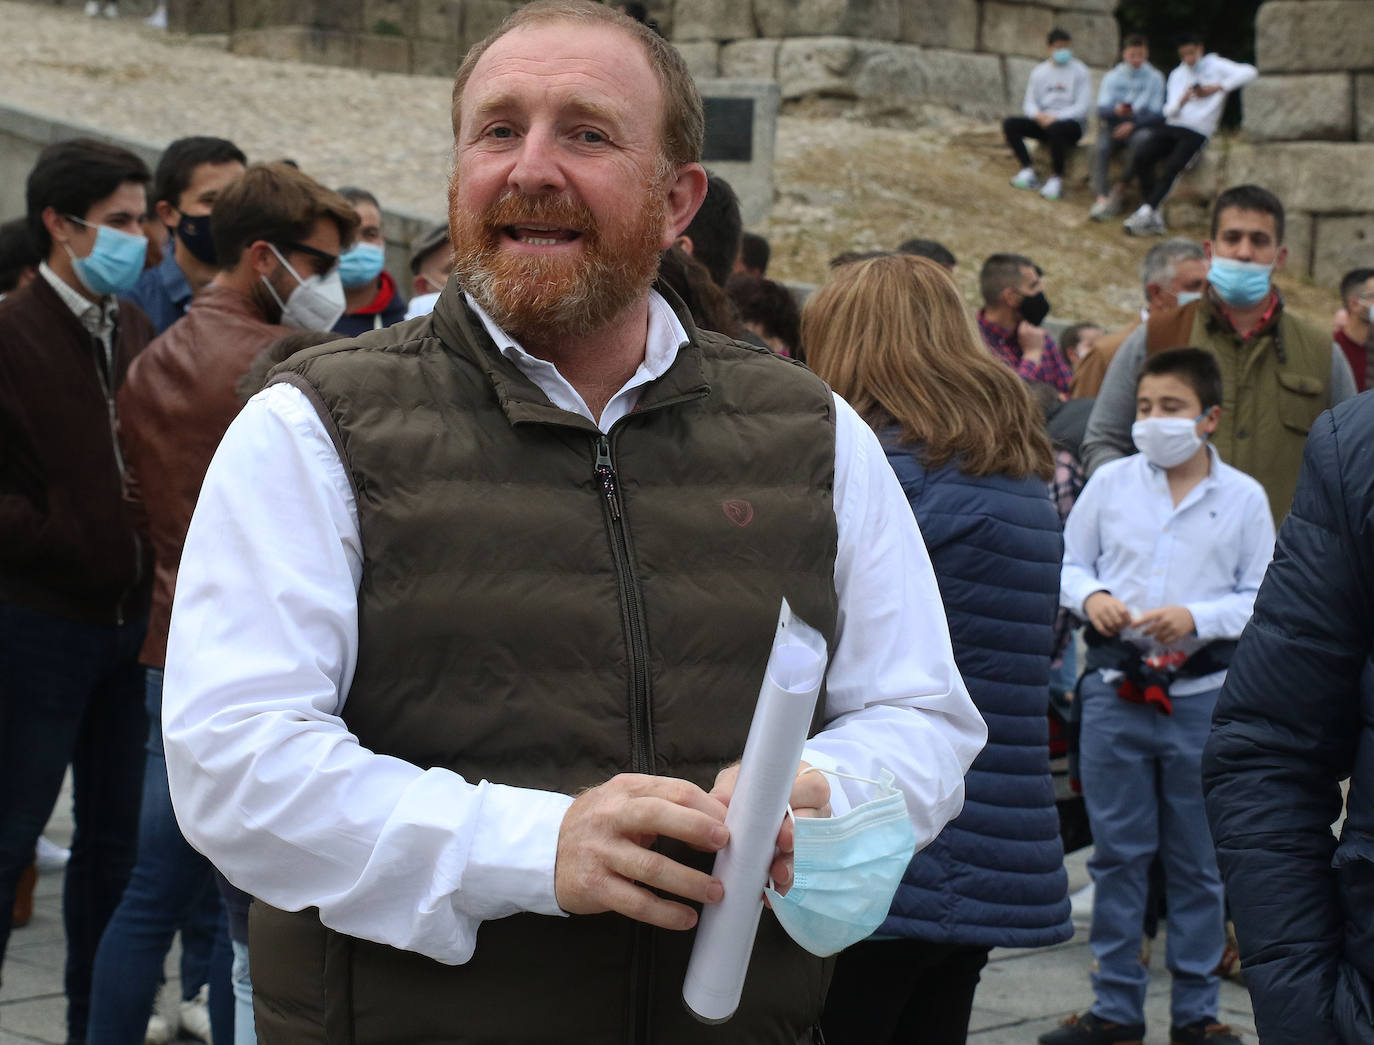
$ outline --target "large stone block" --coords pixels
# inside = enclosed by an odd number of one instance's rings
[[[1055,12],[1048,7],[1006,2],[1002,0],[988,0],[983,5],[980,50],[999,54],[1044,57],[1046,35],[1056,23]]]
[[[364,0],[362,23],[365,32],[382,36],[407,37],[416,37],[418,28],[418,0]]]
[[[363,31],[363,12],[364,0],[316,0],[311,24],[314,28],[333,31],[355,33]]]
[[[699,80],[717,78],[720,74],[720,45],[710,41],[678,43],[674,45],[682,56],[694,79]]]
[[[674,42],[712,41],[717,42],[756,37],[749,2],[740,0],[677,0],[674,6],[672,38]]]
[[[1312,264],[1316,219],[1310,213],[1299,211],[1285,214],[1285,229],[1284,244],[1288,249],[1288,255],[1282,272],[1291,277],[1311,277],[1313,270]]]
[[[394,35],[360,34],[358,38],[358,64],[363,68],[379,72],[398,73],[409,73],[411,69],[411,41],[404,37]]]
[[[314,0],[232,0],[232,31],[251,30],[272,26],[289,25],[305,26],[314,18]]]
[[[1005,107],[1002,62],[997,56],[921,48],[911,45],[874,45],[862,47],[853,72],[854,94],[861,99],[895,103],[935,102],[971,114],[986,116],[998,115]]]
[[[756,39],[730,42],[722,46],[720,54],[720,74],[723,78],[776,80],[778,69],[778,56],[782,41],[774,39]]]
[[[919,3],[909,1],[902,5],[900,36],[902,41],[935,47],[967,51],[977,50],[978,42],[978,29],[979,13],[977,0],[929,0]]]
[[[1345,273],[1354,268],[1374,266],[1374,202],[1367,204],[1371,209],[1364,214],[1344,216],[1317,216],[1312,253],[1312,275],[1315,281],[1326,286],[1337,286]]]
[[[482,40],[500,25],[514,10],[523,5],[517,0],[464,0],[462,11],[462,25],[461,40],[465,48],[471,47]]]
[[[1069,32],[1072,37],[1072,47],[1077,57],[1089,66],[1110,66],[1117,60],[1119,48],[1119,28],[1115,18],[1110,14],[1075,11],[1062,11],[1055,14],[1055,24]],[[1043,35],[1039,42],[1043,45],[1044,39]]]
[[[707,105],[707,145],[706,166],[729,182],[739,198],[742,218],[746,227],[756,227],[767,219],[773,200],[773,179],[779,88],[772,81],[718,79],[699,81],[699,88]],[[712,125],[713,111],[725,119],[725,128]],[[747,124],[740,119],[740,108],[749,114]],[[733,128],[740,136],[719,133]],[[741,140],[747,130],[747,141]]]
[[[1302,210],[1320,213],[1362,213],[1371,209],[1370,172],[1374,170],[1374,143],[1342,143],[1297,142],[1254,145],[1232,144],[1222,169],[1225,185],[1252,183],[1263,185],[1278,195],[1289,210]]]
[[[322,65],[352,66],[357,64],[358,52],[357,36],[353,34],[315,29],[303,26],[278,26],[258,29],[236,31],[231,38],[230,49],[233,53],[273,59],[298,61]]]
[[[411,42],[412,54],[412,71],[415,75],[438,76],[451,80],[462,60],[463,54],[456,41],[446,40],[417,40]]]
[[[1271,0],[1259,7],[1256,22],[1256,48],[1258,65],[1263,73],[1367,69],[1374,61],[1374,13],[1368,0]]]
[[[1355,76],[1355,96],[1356,138],[1362,142],[1374,142],[1374,73],[1360,73]]]
[[[458,42],[462,36],[462,0],[418,0],[416,19],[418,39],[422,41],[435,42],[449,41]]]
[[[1013,56],[1008,56],[1003,59],[1005,70],[1006,103],[1009,112],[1022,113],[1025,94],[1031,72],[1039,62],[1033,59]]]
[[[173,32],[197,34],[202,33],[227,34],[232,27],[232,6],[221,0],[169,0],[167,9],[168,27]]]
[[[1353,76],[1342,73],[1262,76],[1246,88],[1244,96],[1244,128],[1253,136],[1261,140],[1351,140],[1353,136]]]
[[[857,41],[844,37],[820,37],[783,40],[778,57],[778,82],[783,100],[813,95],[848,98],[854,98],[852,75],[860,53]]]
[[[895,40],[900,35],[902,26],[901,0],[753,0],[753,18],[761,36],[774,37],[838,35],[870,39]]]

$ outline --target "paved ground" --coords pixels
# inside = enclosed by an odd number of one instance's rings
[[[1069,1013],[1086,1007],[1089,1001],[1088,972],[1090,962],[1085,925],[1080,927],[1074,938],[1065,944],[1041,950],[995,950],[976,995],[969,1041],[975,1045],[1026,1045]],[[32,923],[12,935],[0,995],[0,1045],[38,1042],[59,1044],[65,1041],[65,1004],[62,991],[64,945],[60,914],[61,873],[40,877]],[[1147,1014],[1151,1029],[1147,1042],[1167,1043],[1168,1011],[1168,978],[1163,963],[1164,942],[1162,936],[1155,946],[1154,981],[1148,997]],[[1249,997],[1242,987],[1225,981],[1222,988],[1222,1018],[1255,1040]],[[69,798],[64,792],[47,833],[52,840],[65,844],[70,836]],[[1071,889],[1087,883],[1084,852],[1068,858]],[[176,974],[177,962],[167,962],[168,974]]]

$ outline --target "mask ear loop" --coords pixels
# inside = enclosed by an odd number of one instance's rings
[[[794,837],[795,839],[796,821],[796,817],[793,809],[789,803],[786,808],[785,813],[785,819],[791,819],[794,827]],[[776,884],[770,872],[766,885],[768,889],[776,892]],[[821,772],[826,772],[818,767],[808,767],[808,771],[814,769]]]

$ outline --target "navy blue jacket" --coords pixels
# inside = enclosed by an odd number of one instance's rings
[[[1207,808],[1261,1041],[1271,1043],[1374,1045],[1374,393],[1365,393],[1321,415],[1310,430],[1292,509],[1278,533],[1276,550],[1219,699],[1203,765]],[[1329,828],[1341,810],[1340,780],[1351,780],[1339,844]]]
[[[1059,519],[1043,479],[968,476],[951,465],[930,471],[890,430],[881,434],[888,458],[910,502],[928,548],[946,612],[955,659],[970,694],[988,724],[989,740],[967,774],[964,811],[912,860],[879,934],[982,946],[1033,947],[1062,942],[1072,936],[1067,881],[1049,763],[1047,713],[1049,668],[1063,545]]]

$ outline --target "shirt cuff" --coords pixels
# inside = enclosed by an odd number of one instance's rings
[[[1204,643],[1209,643],[1219,638],[1217,616],[1215,612],[1205,603],[1184,603],[1184,608],[1188,610],[1194,621],[1194,628],[1197,638]]]
[[[565,794],[487,783],[481,816],[475,831],[461,885],[463,894],[487,898],[483,905],[492,909],[488,917],[511,913],[512,909],[554,916],[567,916],[557,903],[555,885],[557,846],[562,820],[574,800]]]

